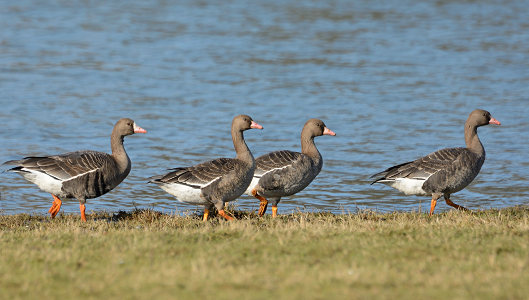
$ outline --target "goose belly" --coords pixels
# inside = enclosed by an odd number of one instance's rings
[[[445,185],[443,190],[450,194],[453,193],[460,191],[469,185],[475,178],[478,174],[479,170],[479,168],[477,172],[470,169],[469,170],[465,170],[465,172],[458,172],[453,175],[446,180]]]
[[[402,192],[407,195],[427,195],[428,193],[422,188],[424,183],[427,180],[419,179],[398,178],[393,181],[382,182]]]
[[[290,184],[285,184],[282,189],[282,191],[277,191],[280,192],[275,195],[271,194],[270,196],[289,196],[297,193],[303,190],[314,180],[315,176],[304,176],[300,181],[296,181]]]
[[[314,172],[308,172],[302,173],[290,172],[288,173],[282,173],[268,174],[268,176],[264,177],[258,188],[259,194],[265,197],[280,197],[289,196],[298,193],[304,189],[311,183],[318,173]]]
[[[160,184],[160,188],[161,188],[168,193],[176,197],[178,201],[191,204],[206,204],[206,202],[201,196],[201,189],[180,184],[176,184]]]
[[[55,195],[61,197],[65,197],[62,191],[62,187],[63,181],[60,180],[40,172],[35,171],[26,169],[22,169],[24,173],[20,172],[21,175],[27,180],[37,185],[41,190]]]

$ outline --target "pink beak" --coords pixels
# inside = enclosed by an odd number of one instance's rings
[[[251,128],[256,129],[263,129],[263,127],[257,123],[253,121],[251,123]]]
[[[146,133],[148,132],[144,129],[136,125],[136,123],[133,124],[134,133]]]
[[[336,134],[331,130],[326,127],[324,127],[323,135],[328,135],[335,136]]]
[[[491,116],[491,120],[490,118],[489,124],[500,125],[501,125],[500,121],[499,121],[496,119],[492,117]]]

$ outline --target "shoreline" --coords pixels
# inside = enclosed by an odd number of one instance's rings
[[[180,299],[198,298],[235,299],[266,299],[271,297],[281,299],[460,299],[464,298],[487,299],[525,299],[529,293],[529,206],[477,211],[470,213],[453,210],[428,217],[427,213],[399,212],[381,214],[371,211],[360,211],[354,214],[335,215],[330,213],[297,213],[259,218],[254,214],[234,211],[239,220],[229,222],[217,217],[203,223],[200,215],[179,217],[148,210],[109,213],[103,212],[88,214],[88,222],[82,222],[79,214],[63,214],[51,220],[49,216],[24,214],[0,216],[0,288],[5,299],[67,299],[71,298]]]

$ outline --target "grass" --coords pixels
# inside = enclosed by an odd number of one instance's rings
[[[54,221],[45,216],[19,215],[0,215],[0,294],[3,299],[35,298],[54,299],[64,298],[187,299],[191,298],[220,299],[367,299],[453,299],[471,298],[486,299],[528,299],[529,288],[529,207],[517,207],[498,210],[478,211],[470,214],[453,210],[430,218],[423,213],[395,213],[383,214],[367,211],[342,215],[323,213],[297,213],[273,219],[268,216],[259,219],[252,213],[234,212],[240,220],[228,222],[215,218],[204,225],[199,216],[173,216],[148,210],[115,213],[95,213],[88,216],[88,223],[82,223],[78,214],[59,215]]]

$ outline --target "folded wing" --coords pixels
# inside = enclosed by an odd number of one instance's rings
[[[379,173],[373,175],[371,178],[379,177],[371,183],[372,183],[382,182],[381,183],[393,181],[404,178],[409,179],[426,180],[438,172],[449,169],[452,165],[460,156],[463,152],[468,150],[465,148],[447,148],[432,153],[426,156],[420,158],[414,161],[408,162],[391,167]]]

